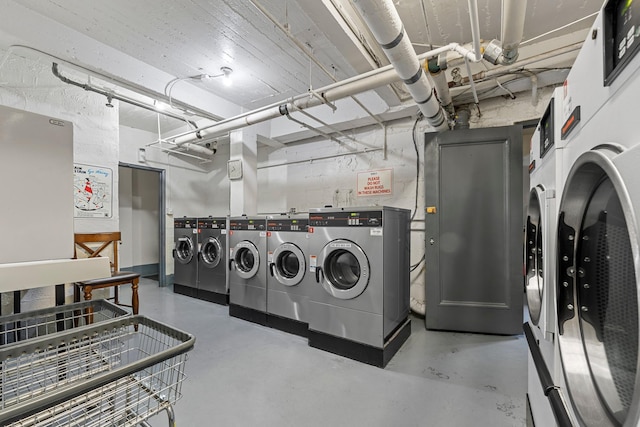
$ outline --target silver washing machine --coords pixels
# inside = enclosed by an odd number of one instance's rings
[[[384,367],[410,335],[409,307],[410,221],[410,210],[389,207],[366,207],[362,208],[332,208],[312,209],[309,214],[309,265],[315,281],[309,297],[309,345],[373,365]]]
[[[198,271],[198,245],[197,218],[184,217],[174,220],[174,248],[173,252],[174,264],[174,292],[185,295],[195,297],[197,296]]]
[[[251,217],[244,216],[229,218],[229,256],[228,267],[230,300],[229,301],[229,315],[264,325],[267,324],[266,308],[267,304],[267,291],[266,287],[267,273],[266,248],[266,217]]]
[[[306,337],[308,330],[308,299],[310,287],[313,286],[313,276],[308,270],[308,215],[284,215],[267,217],[267,259],[268,263],[267,286],[267,304],[268,326]]]
[[[228,305],[228,279],[226,261],[228,256],[227,235],[228,222],[226,217],[218,217],[198,218],[199,261],[198,259],[198,283],[197,298],[224,305]]]
[[[562,173],[563,191],[559,205],[557,243],[557,317],[560,375],[554,385],[565,397],[568,416],[576,426],[640,426],[639,309],[640,242],[640,127],[638,123],[637,100],[640,93],[640,10],[640,1],[609,0],[604,5],[592,28],[564,85],[563,102],[565,116],[562,122],[561,138],[565,143]]]

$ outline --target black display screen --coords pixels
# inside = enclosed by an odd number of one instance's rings
[[[552,98],[540,122],[540,158],[543,158],[548,151],[554,144],[554,99]]]
[[[605,85],[610,85],[635,55],[638,52],[640,44],[640,0],[609,0],[604,9],[604,47]]]

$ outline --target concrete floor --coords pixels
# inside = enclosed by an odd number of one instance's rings
[[[427,331],[422,318],[412,317],[412,335],[384,370],[309,347],[303,338],[229,317],[228,308],[172,293],[171,288],[159,288],[154,280],[142,279],[140,286],[140,313],[194,334],[198,340],[186,364],[187,378],[183,385],[183,397],[175,406],[177,426],[345,426],[524,426],[527,377],[527,354],[526,341],[523,335],[512,337]],[[154,427],[167,425],[166,417],[162,413],[149,421]],[[123,299],[128,297],[123,286]]]

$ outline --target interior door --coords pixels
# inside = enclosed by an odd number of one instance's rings
[[[462,130],[427,134],[425,142],[425,166],[426,298],[427,303],[425,321],[427,329],[434,329],[504,334],[522,333],[523,309],[523,268],[522,143],[520,126],[495,128]]]

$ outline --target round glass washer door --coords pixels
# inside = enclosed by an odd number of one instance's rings
[[[638,212],[634,210],[629,194],[637,193],[637,162],[618,162],[613,152],[592,151],[584,154],[577,160],[568,177],[560,209],[558,233],[558,317],[560,351],[564,373],[571,402],[583,426],[637,426],[640,420],[640,398],[637,388],[639,381],[638,374],[639,330],[637,273],[640,254],[638,244]]]
[[[258,271],[260,263],[260,255],[255,245],[251,241],[246,241],[239,242],[233,249],[233,259],[235,266],[234,272],[240,277],[244,279],[249,279],[255,276]]]
[[[193,242],[191,238],[185,236],[180,238],[176,241],[175,254],[175,258],[179,263],[184,264],[188,264],[193,259],[195,251]]]
[[[528,213],[526,226],[525,247],[526,283],[526,295],[531,322],[535,325],[539,324],[543,299],[544,289],[543,266],[543,248],[542,219],[539,189],[537,187],[532,189],[530,193]]]
[[[321,252],[319,256],[318,263],[322,268],[323,277],[322,284],[323,288],[329,293],[335,297],[341,299],[351,299],[356,297],[363,293],[369,283],[370,277],[370,269],[369,262],[363,250],[355,243],[348,240],[340,239],[336,239],[326,244]]]
[[[217,267],[220,263],[222,259],[223,254],[222,247],[218,239],[214,237],[209,237],[201,247],[200,252],[200,259],[203,263],[206,268],[213,268]]]
[[[273,252],[273,261],[270,267],[271,272],[278,282],[286,286],[294,286],[300,283],[304,277],[306,270],[305,256],[298,246],[292,243],[283,243],[276,248]]]

